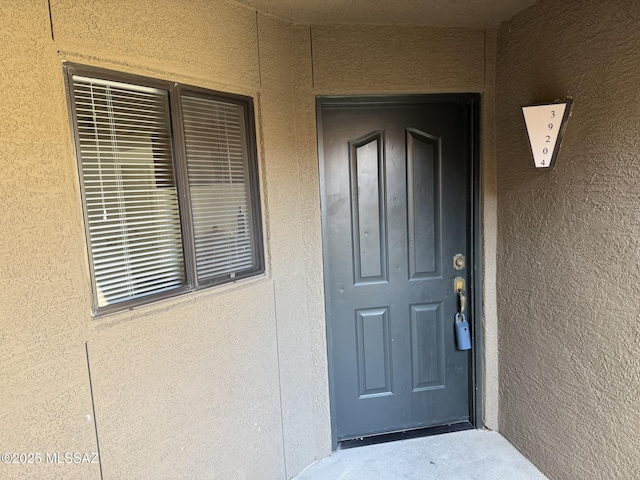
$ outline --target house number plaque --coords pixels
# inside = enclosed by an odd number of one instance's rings
[[[530,145],[535,167],[542,169],[551,169],[555,164],[562,140],[563,131],[570,112],[571,100],[560,102],[556,102],[547,104],[523,106],[522,110],[527,131]]]

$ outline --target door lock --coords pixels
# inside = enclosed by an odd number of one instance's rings
[[[458,254],[453,257],[453,266],[455,270],[461,270],[465,268],[465,256],[461,254]]]

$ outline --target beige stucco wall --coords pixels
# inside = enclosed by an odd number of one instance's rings
[[[500,341],[500,431],[538,465],[551,479],[638,479],[640,433],[640,330],[637,312],[640,272],[640,178],[638,158],[640,131],[640,90],[637,83],[640,70],[640,4],[635,1],[604,2],[596,0],[560,2],[545,0],[499,28],[497,94],[499,243],[498,294]],[[537,172],[533,169],[520,109],[521,105],[562,99],[573,96],[574,104],[557,164],[552,172]]]
[[[311,92],[312,76],[308,26],[292,26],[272,18],[258,15],[258,36],[260,44],[262,88],[260,102],[266,159],[269,155],[278,158],[278,162],[268,162],[265,181],[268,191],[269,229],[274,281],[282,389],[282,416],[287,476],[293,476],[317,459],[327,454],[331,448],[323,284],[319,192],[314,99]]]
[[[0,385],[0,450],[22,452],[95,452],[96,444],[86,353],[88,347],[104,478],[284,478],[283,436],[280,409],[274,266],[272,256],[268,275],[97,320],[90,319],[89,282],[76,167],[68,124],[62,61],[68,60],[250,95],[258,98],[260,77],[255,12],[231,3],[190,1],[188,6],[174,2],[101,2],[52,0],[53,38],[50,30],[48,4],[44,1],[2,1],[0,19],[2,26],[2,150],[2,254],[3,300],[0,305],[2,323]],[[98,465],[0,465],[0,478],[99,478]],[[265,144],[261,150],[262,173],[283,160]],[[262,108],[261,121],[278,122],[279,110]],[[276,228],[283,216],[266,209],[268,222]],[[312,444],[304,447],[319,456],[328,453]],[[303,248],[297,238],[290,248]],[[278,177],[269,186],[278,190]]]
[[[492,293],[495,225],[491,212],[495,182],[493,143],[493,60],[495,32],[398,27],[314,27],[293,25],[226,1],[132,1],[51,0],[52,32],[47,0],[5,0],[0,3],[0,85],[0,137],[1,259],[2,296],[0,311],[0,452],[95,452],[98,427],[104,478],[197,478],[280,479],[293,476],[311,462],[329,453],[331,445],[322,273],[321,232],[315,116],[315,94],[438,92],[473,91],[483,93],[483,153],[485,200],[485,252],[487,346],[495,336]],[[265,275],[95,320],[90,317],[90,287],[76,162],[71,141],[62,66],[65,60],[253,96],[256,106],[267,267]],[[0,465],[0,478],[99,478],[98,465]],[[492,363],[498,352],[492,347],[487,359],[487,393],[497,389]],[[497,401],[487,401],[486,424],[496,428]],[[88,366],[92,379],[96,416],[94,420]],[[374,56],[378,64],[362,60]]]

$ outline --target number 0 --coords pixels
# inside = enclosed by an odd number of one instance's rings
[[[545,147],[543,150],[543,154],[545,154],[545,156],[548,152],[548,148]]]

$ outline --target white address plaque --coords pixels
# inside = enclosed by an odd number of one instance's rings
[[[569,116],[571,105],[571,100],[566,101],[537,105],[523,106],[522,110],[528,135],[534,162],[536,168],[549,169],[554,166],[560,147],[565,124]]]

